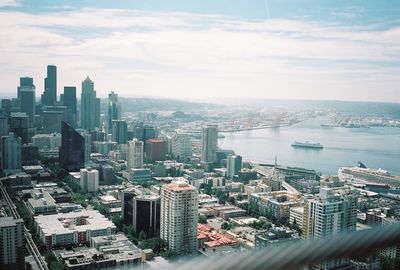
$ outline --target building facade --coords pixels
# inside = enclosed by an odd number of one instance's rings
[[[8,269],[25,270],[25,256],[24,252],[25,248],[24,233],[24,223],[23,219],[15,219],[11,217],[1,217],[0,220],[0,269]]]
[[[143,166],[143,150],[144,146],[143,142],[136,139],[132,139],[134,140],[128,142],[127,163],[127,169],[128,171],[132,169],[142,168]]]

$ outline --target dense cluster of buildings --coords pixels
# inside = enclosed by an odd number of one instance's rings
[[[322,238],[399,221],[400,209],[394,190],[400,180],[384,171],[361,168],[342,168],[337,176],[322,176],[314,170],[281,166],[277,164],[255,164],[247,162],[230,150],[218,148],[218,125],[214,123],[204,125],[197,137],[178,130],[172,134],[161,129],[152,122],[153,115],[138,115],[134,118],[124,116],[118,96],[113,90],[104,102],[98,97],[92,80],[88,77],[82,82],[80,102],[78,102],[76,87],[66,86],[59,99],[57,93],[57,67],[48,65],[44,91],[39,104],[36,99],[36,90],[31,77],[21,77],[16,99],[2,99],[0,118],[0,167],[4,175],[0,182],[15,193],[21,207],[25,207],[33,225],[31,231],[66,269],[130,269],[146,263],[150,266],[152,258],[167,254],[183,256],[215,256],[252,249],[268,249],[279,243]],[[6,208],[0,210],[0,269],[25,269],[23,220],[7,216]],[[376,259],[370,262],[340,258],[312,266],[316,269],[374,269],[380,264]],[[380,255],[394,259],[399,257],[399,246],[379,251]],[[159,250],[140,249],[143,240],[159,241]]]

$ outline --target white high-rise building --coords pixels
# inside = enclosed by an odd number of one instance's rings
[[[216,162],[216,155],[218,144],[218,126],[216,125],[208,125],[207,127],[203,127],[202,132],[201,145],[202,149],[201,156],[201,162],[206,163],[212,163]]]
[[[95,169],[88,168],[84,168],[80,170],[80,184],[82,191],[87,192],[97,192],[99,187],[99,171]]]
[[[190,136],[186,134],[176,134],[172,137],[171,142],[171,150],[174,157],[180,160],[185,160],[186,158],[190,158],[192,155],[192,142]]]
[[[306,200],[304,207],[303,231],[305,239],[319,239],[348,231],[353,231],[356,229],[357,215],[357,195],[348,188],[343,185],[344,183],[339,181],[334,177],[321,179],[321,184],[320,193],[315,198]],[[334,267],[341,267],[349,264],[349,260],[344,258],[339,258],[334,260],[328,261],[314,267],[316,269],[337,269]]]
[[[21,138],[15,135],[14,133],[10,132],[8,136],[1,137],[0,145],[1,153],[0,166],[2,170],[6,173],[16,173],[21,171],[22,162],[21,159]]]
[[[160,237],[167,242],[169,249],[172,250],[178,254],[196,254],[198,246],[197,241],[198,206],[198,193],[196,188],[182,181],[161,186],[161,206],[160,229]]]
[[[144,145],[143,142],[136,139],[132,139],[134,140],[128,141],[127,160],[127,168],[128,172],[131,169],[142,168],[143,166],[143,149]]]

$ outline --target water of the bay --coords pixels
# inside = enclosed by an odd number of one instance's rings
[[[285,166],[291,166],[314,169],[324,174],[336,175],[340,166],[351,166],[356,165],[359,160],[367,166],[373,168],[380,168],[387,170],[396,175],[400,175],[400,128],[382,127],[360,128],[337,128],[321,127],[320,124],[326,124],[325,117],[316,117],[291,126],[259,130],[243,131],[231,133],[224,133],[225,138],[219,140],[219,147],[223,149],[233,149],[237,155],[241,155],[244,159],[261,161],[269,163],[274,163],[275,156],[277,156],[278,164]],[[319,142],[325,147],[320,150],[304,148],[294,148],[290,145],[295,141],[309,141],[315,143]]]

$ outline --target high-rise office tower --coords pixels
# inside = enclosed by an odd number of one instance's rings
[[[96,92],[94,89],[94,82],[88,77],[82,82],[81,105],[81,127],[86,130],[91,131],[95,129],[96,127],[100,127],[100,99],[96,98]]]
[[[217,158],[216,155],[218,143],[218,126],[216,125],[208,125],[207,127],[203,127],[202,131],[201,144],[202,149],[201,156],[201,162],[206,163],[215,163]]]
[[[24,223],[23,219],[15,219],[11,217],[1,217],[0,220],[0,269],[8,269],[25,270],[25,260],[24,247],[25,243],[24,238]]]
[[[20,78],[20,85],[18,88],[18,97],[20,101],[20,112],[24,112],[28,115],[29,119],[29,125],[33,127],[34,120],[36,113],[36,104],[35,87],[33,84],[33,79],[28,77],[22,77],[24,78]]]
[[[166,141],[159,139],[150,139],[146,141],[146,148],[145,146],[146,152],[146,160],[152,163],[158,161],[164,161],[166,157],[166,152],[167,146]]]
[[[239,174],[238,173],[242,168],[242,157],[240,156],[235,156],[231,155],[227,157],[227,177],[231,180],[234,176],[235,175]]]
[[[64,169],[68,171],[79,171],[85,164],[85,141],[84,137],[80,135],[77,131],[66,123],[62,121],[61,142],[61,146],[59,149],[59,153],[60,166]]]
[[[198,194],[196,188],[184,182],[174,182],[170,184],[163,185],[161,189],[161,206],[160,229],[160,238],[167,242],[169,249],[172,250],[178,254],[195,254],[197,251],[197,233],[198,211]]]
[[[76,91],[76,87],[75,87],[68,86],[64,87],[63,99],[63,103],[66,108],[66,121],[70,126],[75,127],[77,126],[77,104]]]
[[[56,132],[56,133],[60,133],[62,124],[61,126],[62,120],[66,122],[66,118],[67,112],[66,106],[45,106],[43,107],[42,116],[42,124],[43,132],[48,134]]]
[[[89,168],[82,168],[84,169],[80,169],[80,184],[82,191],[87,192],[96,192],[98,191],[99,183],[99,171],[95,169]]]
[[[53,106],[57,101],[57,67],[53,65],[48,65],[47,68],[47,76],[44,81],[44,91],[41,97],[41,101],[42,105]]]
[[[9,116],[10,116],[12,108],[12,103],[10,99],[2,99],[1,102],[1,110],[4,115],[8,117]]]
[[[23,88],[35,88],[35,86],[33,84],[33,78],[29,77],[20,77],[20,84],[18,88],[17,89],[17,98],[20,99],[20,90]]]
[[[112,140],[114,141],[118,144],[126,144],[128,141],[128,133],[127,124],[125,121],[121,120],[113,120],[112,123]]]
[[[14,133],[14,134],[22,139],[22,143],[27,143],[29,142],[28,129],[29,125],[29,121],[28,116],[24,113],[18,112],[16,113],[11,113],[11,115],[9,119],[10,121],[10,131]]]
[[[2,136],[6,136],[9,132],[8,118],[5,114],[1,113],[0,114],[0,139]]]
[[[172,153],[177,160],[184,160],[191,157],[193,152],[192,147],[192,142],[190,136],[186,134],[175,134],[172,138],[171,143],[171,147]]]
[[[320,192],[315,198],[306,200],[304,207],[304,211],[303,230],[305,239],[319,239],[342,233],[348,231],[356,231],[357,213],[357,195],[336,178],[334,177],[328,177],[330,178],[321,179],[321,185]],[[342,267],[349,264],[349,260],[345,258],[340,258],[335,260],[325,262],[319,265],[314,266],[315,269],[338,269],[335,267]]]
[[[133,198],[132,223],[133,228],[135,232],[139,233],[144,232],[147,237],[154,237],[158,235],[160,230],[160,196],[152,194],[143,194]]]
[[[15,135],[15,134],[11,132],[6,136],[1,137],[1,148],[0,146],[2,156],[1,161],[1,167],[4,172],[9,173],[17,173],[21,171],[22,164],[21,155],[21,144],[22,146],[21,138]]]
[[[112,132],[113,124],[112,125],[113,120],[117,120],[121,119],[121,106],[119,102],[118,101],[118,94],[114,93],[114,91],[113,91],[109,94],[108,103],[108,131],[111,132]]]
[[[143,142],[136,139],[132,139],[134,140],[128,142],[127,161],[127,168],[128,172],[131,169],[142,168],[143,164],[143,146],[144,146]]]

